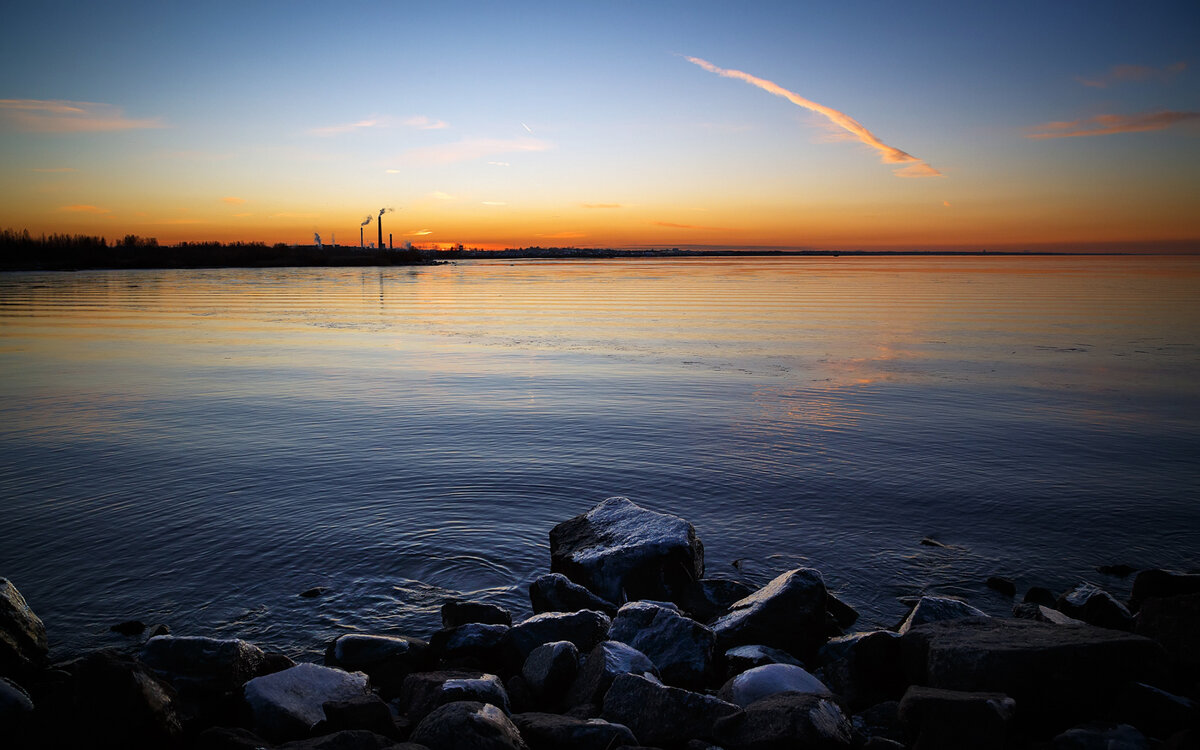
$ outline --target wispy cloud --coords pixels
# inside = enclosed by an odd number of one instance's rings
[[[497,161],[488,161],[487,164],[489,165],[503,167],[507,167],[511,166],[509,162]]]
[[[404,234],[403,236],[425,236],[433,234],[432,230],[423,229],[421,230],[417,230],[410,232]]]
[[[405,162],[415,164],[444,164],[479,159],[498,154],[520,152],[539,152],[555,148],[552,143],[535,138],[500,139],[485,138],[468,138],[451,143],[414,149],[403,154],[402,158]]]
[[[110,213],[110,209],[98,207],[93,205],[85,204],[73,204],[75,205],[62,206],[59,210],[64,212],[79,213],[102,214]]]
[[[845,113],[807,99],[771,81],[741,71],[721,68],[700,58],[686,57],[688,61],[709,72],[725,77],[744,81],[772,94],[783,98],[802,108],[818,113],[862,143],[878,151],[884,163],[910,165],[896,170],[894,174],[901,177],[926,177],[941,176],[940,172],[922,160],[883,142],[860,123]]]
[[[1122,82],[1137,82],[1150,80],[1164,83],[1187,69],[1187,62],[1181,61],[1161,68],[1157,68],[1150,66],[1126,64],[1112,66],[1109,70],[1100,76],[1089,78],[1079,76],[1075,79],[1087,87],[1104,88]]]
[[[1200,112],[1192,111],[1175,111],[1164,110],[1128,115],[1103,114],[1087,119],[1049,122],[1030,128],[1025,137],[1033,139],[1043,139],[1108,135],[1163,130],[1178,124],[1200,120]]]
[[[350,123],[314,128],[308,131],[311,135],[328,136],[375,128],[388,128],[405,127],[423,130],[435,130],[449,127],[447,123],[441,120],[433,119],[423,115],[404,117],[382,116],[371,117]]]
[[[26,132],[51,133],[99,132],[166,127],[161,118],[132,119],[125,116],[122,109],[111,104],[58,100],[0,99],[0,124],[8,129]]]
[[[581,203],[580,206],[587,209],[615,209],[622,208],[622,204],[612,203]]]
[[[232,196],[226,196],[219,199],[224,203],[232,205],[240,205],[246,203],[246,199],[238,197]]]
[[[563,231],[559,232],[546,234],[538,234],[539,237],[550,239],[575,239],[584,237],[587,235],[581,232],[569,231]]]
[[[31,171],[41,173],[69,173],[78,171],[74,168],[66,167],[60,167],[56,168],[32,168]]]
[[[435,191],[431,193],[428,196],[436,200],[446,201],[450,201],[457,200],[456,196],[440,191]]]

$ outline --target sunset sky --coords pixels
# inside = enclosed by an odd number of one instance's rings
[[[120,237],[130,232],[168,242],[200,240],[312,243],[313,235],[357,245],[359,223],[385,206],[384,231],[401,241],[487,246],[942,248],[1200,249],[1200,4],[1187,2],[923,3],[672,3],[160,2],[14,3],[5,10],[5,43],[0,48],[0,227]]]

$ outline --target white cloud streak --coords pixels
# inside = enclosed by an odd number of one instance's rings
[[[125,130],[163,128],[166,124],[159,118],[132,119],[125,116],[122,109],[111,104],[58,100],[0,99],[0,125],[6,129],[24,132],[49,133],[109,132]]]
[[[310,129],[309,134],[323,136],[330,136],[370,129],[378,129],[403,127],[424,130],[435,130],[449,128],[448,124],[441,120],[436,120],[423,115],[406,117],[376,116],[354,122]]]
[[[1192,111],[1155,111],[1130,115],[1103,114],[1084,120],[1049,122],[1031,128],[1025,137],[1033,139],[1043,139],[1110,135],[1126,133],[1163,130],[1178,124],[1200,121],[1200,112]]]

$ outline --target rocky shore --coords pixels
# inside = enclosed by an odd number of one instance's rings
[[[25,748],[369,749],[500,750],[655,748],[750,750],[781,748],[943,749],[1200,748],[1200,574],[1138,570],[1128,604],[1087,582],[1059,595],[1035,587],[1014,603],[1013,618],[991,618],[960,599],[923,597],[894,629],[855,633],[856,611],[826,587],[820,571],[804,568],[787,571],[756,591],[735,581],[705,578],[703,544],[688,521],[642,508],[625,498],[611,498],[550,530],[551,570],[529,586],[533,616],[515,624],[509,611],[488,603],[452,600],[442,606],[442,628],[433,634],[345,634],[328,643],[322,664],[299,663],[241,640],[159,633],[131,651],[99,650],[64,663],[48,663],[46,629],[11,582],[0,580],[0,748]],[[1012,583],[998,578],[987,585],[1016,597]]]

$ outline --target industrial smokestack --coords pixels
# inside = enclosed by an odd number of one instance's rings
[[[393,250],[392,237],[392,233],[389,232],[389,241],[388,246],[389,250]]]
[[[382,208],[380,211],[379,218],[377,221],[378,237],[378,241],[377,248],[382,250],[383,246],[382,223],[382,216],[384,211]]]
[[[360,250],[365,248],[363,232],[364,230],[360,224]]]

